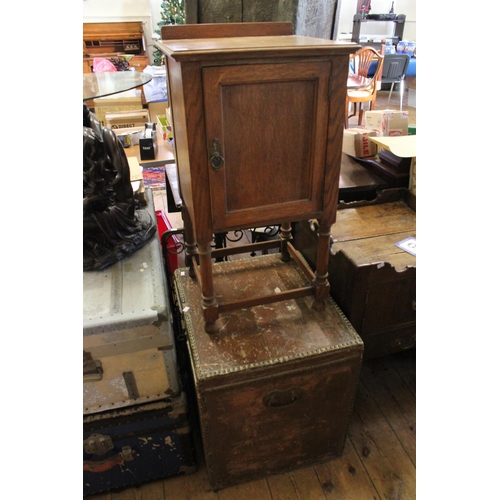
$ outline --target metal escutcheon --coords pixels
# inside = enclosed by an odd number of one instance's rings
[[[220,143],[217,139],[213,139],[211,143],[210,151],[211,155],[210,158],[210,164],[214,171],[218,171],[224,164],[224,159],[221,154],[221,147]]]

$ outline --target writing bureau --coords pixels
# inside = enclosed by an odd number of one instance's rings
[[[167,85],[174,132],[175,153],[182,199],[186,246],[186,262],[201,288],[206,332],[218,331],[217,319],[219,312],[290,299],[309,294],[315,294],[314,307],[320,311],[329,292],[327,267],[331,225],[335,221],[341,156],[344,113],[349,54],[359,47],[353,44],[293,35],[291,23],[228,23],[224,24],[169,26],[162,27],[162,40],[155,45],[164,53],[167,70]],[[302,261],[291,243],[291,222],[312,218],[318,219],[321,228],[316,271],[310,272],[311,286],[290,290],[277,290],[272,294],[242,301],[218,303],[212,275],[212,259],[218,251],[211,248],[213,233],[281,223],[280,240],[282,259]],[[265,242],[237,248],[234,252],[244,252],[275,243]]]

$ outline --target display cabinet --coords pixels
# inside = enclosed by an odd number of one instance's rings
[[[206,332],[218,331],[217,319],[219,312],[289,299],[311,294],[315,295],[314,308],[321,310],[329,291],[327,267],[331,225],[335,220],[337,202],[349,57],[360,45],[293,35],[292,23],[228,23],[224,24],[169,26],[162,27],[162,40],[155,45],[166,55],[167,81],[173,122],[175,151],[181,196],[183,201],[187,264],[201,287]],[[310,276],[311,286],[291,290],[271,290],[269,294],[241,301],[219,303],[213,286],[212,259],[218,251],[212,251],[211,244],[214,233],[281,223],[280,245],[283,260],[294,259]],[[291,222],[317,217],[320,227],[317,264],[314,274],[308,270],[291,243]],[[265,242],[245,246],[244,251],[271,243]]]

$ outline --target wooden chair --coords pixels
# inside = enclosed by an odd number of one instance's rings
[[[370,102],[370,110],[374,109],[376,101],[378,87],[381,80],[384,56],[376,50],[371,47],[365,47],[350,56],[350,64],[353,69],[354,75],[360,77],[360,80],[366,80],[364,85],[354,88],[348,88],[347,93],[345,109],[345,128],[348,128],[348,124],[349,118],[356,115],[357,104],[359,103],[358,126],[362,126],[363,116],[363,103]],[[370,65],[375,61],[379,61],[373,76],[369,76]],[[350,103],[354,103],[354,113],[349,116],[349,109]]]

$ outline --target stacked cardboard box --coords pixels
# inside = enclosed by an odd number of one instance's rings
[[[377,146],[369,140],[369,137],[377,136],[377,132],[369,130],[370,129],[359,127],[355,127],[353,128],[345,129],[343,139],[343,152],[353,157],[360,158],[372,156],[375,156],[377,152]]]
[[[140,109],[141,110],[125,111],[113,113],[106,113],[105,118],[105,126],[111,129],[131,128],[144,126],[145,123],[149,122],[149,115],[148,110]]]
[[[126,112],[131,111],[142,110],[142,100],[140,92],[132,91],[129,91],[121,93],[112,96],[94,99],[94,113],[100,122],[102,126],[106,126],[106,114],[109,113]]]
[[[378,136],[403,136],[408,135],[408,111],[378,110],[376,111],[366,111],[365,116],[365,127],[369,130],[376,131]]]

